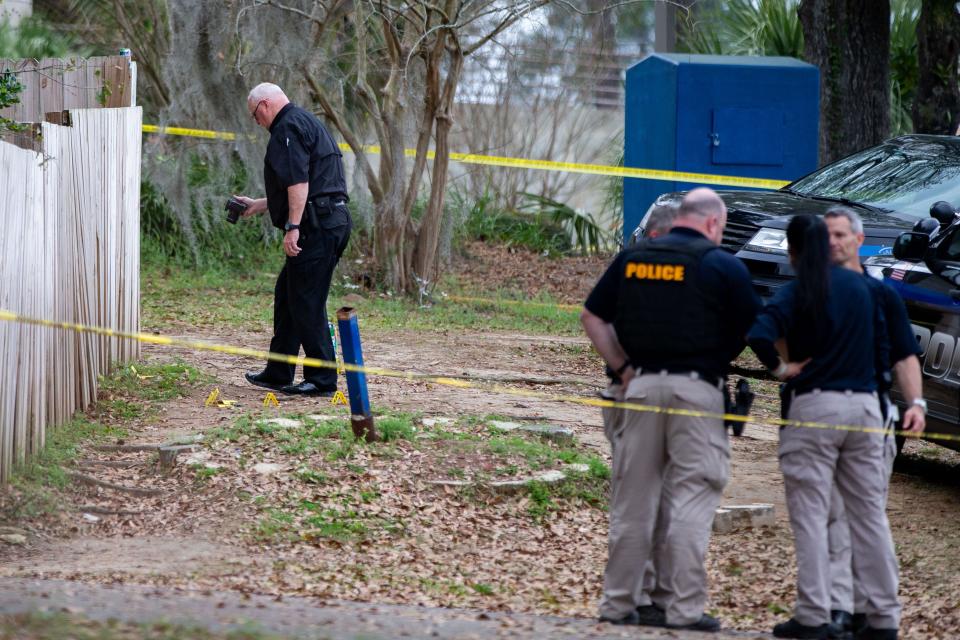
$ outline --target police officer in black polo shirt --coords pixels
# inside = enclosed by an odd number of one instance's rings
[[[826,224],[817,216],[801,215],[793,217],[787,230],[791,261],[798,277],[782,289],[758,317],[747,338],[758,358],[781,380],[790,380],[789,420],[871,428],[864,431],[787,426],[780,431],[779,455],[797,558],[797,602],[793,618],[774,627],[776,638],[827,638],[831,629],[830,559],[827,527],[834,483],[842,498],[848,515],[855,575],[869,588],[864,610],[867,626],[857,638],[896,639],[901,607],[897,599],[898,568],[885,509],[886,468],[884,461],[884,435],[874,431],[883,425],[877,394],[877,363],[889,362],[883,351],[889,346],[885,322],[871,287],[862,274],[831,263]],[[781,360],[775,344],[784,338],[791,363]]]
[[[878,302],[889,340],[889,363],[879,363],[882,368],[878,377],[878,391],[884,423],[890,430],[884,437],[884,462],[888,480],[897,454],[893,428],[898,419],[897,408],[891,401],[888,393],[892,381],[891,368],[896,377],[900,392],[906,405],[901,424],[902,430],[922,433],[925,427],[926,404],[922,396],[922,378],[919,356],[922,352],[911,325],[902,299],[892,287],[881,280],[865,274],[858,254],[864,240],[862,220],[857,213],[846,207],[838,206],[830,209],[823,216],[829,233],[831,260],[835,264],[863,274]],[[852,573],[852,551],[847,513],[841,496],[835,487],[832,498],[829,525],[829,543],[831,563],[831,619],[836,631],[857,631],[866,625],[865,609],[872,585],[864,583]]]
[[[727,212],[721,199],[710,189],[700,188],[686,194],[670,233],[622,251],[615,259],[587,299],[581,319],[594,346],[623,382],[625,402],[722,415],[724,407],[723,384],[729,363],[743,349],[745,334],[760,307],[746,268],[739,260],[719,248]],[[723,419],[664,414],[646,411],[626,411],[613,432],[609,551],[599,618],[615,624],[640,624],[711,631],[719,630],[720,622],[704,613],[707,591],[703,562],[714,514],[729,476],[729,450]],[[644,572],[651,557],[654,564],[655,588],[644,584]]]
[[[262,83],[253,88],[247,99],[249,113],[257,124],[269,130],[270,138],[264,160],[264,180],[267,196],[259,199],[238,196],[247,206],[245,218],[268,210],[273,225],[284,232],[283,248],[287,258],[276,282],[274,304],[274,333],[270,346],[271,352],[297,356],[301,345],[307,357],[331,361],[336,360],[326,316],[326,303],[333,272],[348,243],[352,224],[347,205],[346,182],[339,147],[321,122],[311,113],[292,103],[276,84]],[[252,384],[290,394],[330,396],[337,390],[337,371],[333,368],[304,367],[304,381],[294,385],[295,365],[270,361],[263,371],[246,373],[246,379]]]

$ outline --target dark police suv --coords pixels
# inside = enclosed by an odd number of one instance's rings
[[[785,230],[790,216],[797,213],[821,214],[834,205],[852,207],[863,219],[866,238],[860,253],[870,271],[883,276],[901,292],[924,353],[921,359],[924,373],[924,394],[929,403],[929,431],[960,435],[960,312],[960,227],[952,207],[960,203],[960,137],[910,135],[899,137],[854,154],[822,168],[776,191],[718,191],[728,209],[728,221],[721,246],[741,258],[750,270],[757,293],[767,300],[794,275],[787,259]],[[683,192],[660,195],[655,204],[679,203]],[[647,215],[634,232],[631,242],[642,236]],[[960,451],[960,441],[936,441]]]

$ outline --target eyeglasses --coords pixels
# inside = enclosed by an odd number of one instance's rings
[[[252,118],[256,123],[257,119],[257,114],[260,107],[264,102],[263,100],[262,100],[258,102],[256,107],[254,111],[251,115]]]

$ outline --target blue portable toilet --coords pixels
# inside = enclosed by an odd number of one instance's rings
[[[624,144],[624,166],[629,167],[792,181],[818,168],[819,74],[817,67],[792,58],[700,55],[656,53],[627,69]],[[624,178],[624,236],[632,232],[656,197],[665,192],[691,189],[699,185],[686,182]]]

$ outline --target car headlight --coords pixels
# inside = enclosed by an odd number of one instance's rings
[[[786,255],[788,246],[785,230],[766,228],[762,228],[745,244],[745,249],[765,253],[772,253]]]

